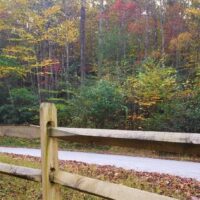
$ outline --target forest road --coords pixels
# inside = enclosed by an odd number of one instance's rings
[[[200,163],[195,162],[183,161],[167,160],[141,157],[137,157],[118,155],[103,154],[93,153],[78,152],[66,151],[59,151],[59,160],[68,160],[73,161],[84,162],[90,164],[105,165],[109,165],[123,168],[129,170],[133,170],[145,172],[154,172],[161,173],[178,176],[184,178],[192,178],[200,181]],[[8,153],[20,155],[27,155],[37,157],[41,157],[41,151],[38,149],[20,148],[16,148],[0,147],[0,153]]]

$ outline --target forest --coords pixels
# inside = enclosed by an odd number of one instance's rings
[[[39,106],[41,102],[50,102],[55,103],[58,110],[59,126],[139,130],[169,131],[200,132],[200,0],[194,0],[64,0],[0,0],[0,124],[39,124]]]

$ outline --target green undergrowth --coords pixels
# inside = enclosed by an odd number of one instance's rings
[[[154,173],[137,172],[132,170],[125,170],[121,168],[115,168],[111,166],[104,166],[90,165],[83,163],[79,162],[67,161],[60,161],[60,169],[73,173],[81,175],[111,182],[123,184],[132,187],[172,197],[183,200],[198,199],[200,198],[200,182],[196,181],[192,179],[184,179],[179,177],[166,175],[162,174]],[[29,200],[36,199],[40,200],[42,196],[41,193],[41,184],[12,177],[0,174],[0,200]],[[28,167],[39,168],[41,167],[40,159],[28,156],[20,156],[4,154],[0,154],[0,162],[24,166]],[[62,195],[63,199],[68,200],[99,200],[103,198],[101,198],[86,194],[62,187]]]
[[[21,138],[9,137],[0,137],[0,146],[11,147],[20,147],[35,148],[39,148],[40,146],[40,140],[38,139],[25,139]]]
[[[60,140],[59,143],[59,149],[63,150],[74,151],[89,152],[104,153],[117,154],[135,156],[147,157],[160,158],[167,159],[182,160],[195,161],[199,162],[200,161],[200,157],[195,155],[195,156],[188,155],[184,154],[175,154],[163,152],[160,152],[145,150],[130,148],[115,147],[115,146],[111,147],[111,146],[88,144],[72,143]],[[13,147],[34,148],[40,148],[40,140],[38,139],[26,139],[22,138],[6,137],[0,137],[0,146],[3,147]]]

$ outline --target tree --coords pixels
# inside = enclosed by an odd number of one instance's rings
[[[103,46],[103,22],[104,6],[104,0],[100,0],[100,4],[99,8],[100,6],[99,11],[100,9],[99,16],[99,22],[98,37],[98,77],[101,78],[102,74],[102,69],[103,55],[102,51],[104,50],[102,50]]]
[[[162,68],[162,62],[158,63],[152,60],[148,60],[143,66],[143,69],[138,73],[136,77],[128,77],[124,88],[127,94],[127,102],[135,105],[131,111],[130,109],[130,118],[134,120],[138,118],[138,119],[143,120],[151,116],[152,112],[154,113],[158,104],[171,100],[174,96],[177,86],[175,74],[175,70],[171,68]]]
[[[86,0],[81,0],[81,4],[80,19],[80,63],[81,79],[81,83],[83,86],[85,79],[85,78],[86,72],[85,74],[86,67],[85,48],[86,50],[85,41],[85,28],[86,12]]]
[[[59,119],[62,124],[72,124],[96,127],[107,125],[112,129],[118,126],[111,120],[116,120],[121,128],[149,128],[154,127],[150,120],[155,120],[154,115],[162,123],[160,127],[170,128],[172,121],[167,118],[178,116],[173,114],[170,110],[177,110],[183,115],[183,108],[186,107],[189,114],[184,115],[183,119],[188,127],[184,129],[183,124],[179,127],[173,126],[179,130],[192,130],[192,119],[197,120],[199,114],[195,114],[196,118],[192,118],[191,112],[198,113],[198,98],[200,53],[199,6],[199,0],[139,0],[73,0],[43,0],[39,1],[21,0],[0,0],[0,92],[2,96],[0,104],[13,108],[13,98],[14,94],[13,89],[27,98],[26,93],[19,88],[27,89],[27,94],[35,96],[35,100],[38,104],[43,101],[55,102],[60,112]],[[126,105],[128,109],[128,120],[133,126],[128,126],[123,111],[117,110],[116,106]],[[115,117],[101,113],[106,107]],[[126,98],[116,102],[116,93],[121,98],[125,92]],[[2,111],[2,119],[5,124],[9,120]],[[106,98],[107,104],[96,94],[100,94]],[[112,93],[112,98],[105,91]],[[28,116],[30,122],[35,120]],[[16,111],[12,116],[17,117]],[[107,121],[103,122],[103,115]],[[146,121],[152,126],[147,126]],[[116,105],[114,111],[112,105]],[[86,110],[82,113],[81,108]],[[123,86],[124,90],[119,89]]]

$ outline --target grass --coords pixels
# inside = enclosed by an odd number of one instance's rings
[[[109,166],[105,166],[89,165],[84,163],[78,162],[60,161],[60,168],[69,172],[79,174],[85,176],[96,178],[116,183],[120,183],[128,186],[164,195],[173,197],[179,199],[188,200],[193,198],[200,199],[200,182],[190,179],[185,179],[178,177],[155,173],[148,173],[138,172],[131,170],[124,170],[120,168],[116,168]],[[15,178],[0,174],[0,200],[24,200],[41,199],[41,185],[37,183],[27,181],[17,178]],[[40,168],[40,159],[28,156],[21,156],[4,154],[0,154],[0,162],[24,166],[36,168]],[[84,194],[70,189],[62,188],[62,195],[63,199],[70,200],[99,200],[103,198],[98,198],[91,195]]]
[[[27,181],[23,179],[12,177],[5,175],[1,175],[0,173],[0,199],[3,200],[42,200],[41,184],[29,181]],[[35,168],[40,168],[40,160],[32,157],[24,157],[12,155],[0,154],[0,162],[6,163],[23,166]],[[101,198],[96,197],[78,192],[71,189],[62,188],[62,195],[63,199],[68,200],[80,200],[84,199],[93,200],[100,200]]]
[[[113,147],[107,146],[99,146],[92,144],[87,144],[71,143],[64,141],[60,141],[59,144],[60,149],[65,150],[73,151],[90,152],[103,153],[118,154],[134,156],[149,157],[157,158],[170,159],[181,160],[194,161],[198,162],[200,161],[200,157],[198,156],[193,156],[184,154],[173,154],[160,152],[145,150],[140,150],[132,148]],[[11,147],[19,147],[36,148],[40,148],[40,140],[38,139],[28,139],[9,137],[0,137],[0,146]]]

